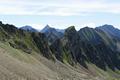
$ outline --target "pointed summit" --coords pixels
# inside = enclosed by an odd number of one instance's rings
[[[77,34],[77,32],[75,28],[75,26],[71,26],[65,30],[65,35],[72,35],[72,36],[76,34]]]
[[[45,34],[50,44],[54,42],[54,41],[63,37],[64,33],[60,32],[59,33],[60,29],[58,32],[58,29],[53,28],[48,25],[47,25],[40,31]]]
[[[50,29],[52,28],[47,24],[40,32],[45,33],[46,32]]]
[[[46,28],[50,28],[50,26],[48,24],[44,27]]]
[[[42,29],[46,29],[46,30],[51,28],[48,24]]]
[[[75,26],[70,26],[70,27],[65,30],[75,30]]]

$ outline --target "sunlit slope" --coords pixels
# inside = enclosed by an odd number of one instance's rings
[[[9,44],[4,44],[0,42],[0,79],[3,80],[59,80],[64,79],[73,80],[73,79],[77,80],[81,79],[86,80],[99,80],[96,78],[100,78],[96,75],[93,75],[93,72],[92,74],[88,71],[82,67],[76,68],[71,67],[70,65],[66,65],[58,61],[57,60],[56,62],[50,61],[39,55],[35,53],[29,54],[23,52],[19,50],[13,48],[8,45]]]

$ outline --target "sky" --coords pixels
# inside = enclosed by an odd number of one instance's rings
[[[78,31],[80,28],[88,26],[93,28],[96,27],[106,24],[114,25],[116,27],[120,29],[120,0],[0,0],[0,21],[4,22],[2,23],[7,23],[15,25],[17,27],[21,27],[27,25],[29,25],[37,29],[41,29],[45,27],[47,24],[53,27],[60,29],[64,29],[70,26],[75,26]]]

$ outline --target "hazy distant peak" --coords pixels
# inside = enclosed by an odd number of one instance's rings
[[[52,28],[47,24],[41,31],[43,33],[44,33],[50,29]]]
[[[28,25],[22,27],[20,28],[27,29],[32,29],[32,27]]]
[[[20,28],[21,29],[26,30],[27,31],[36,32],[38,31],[31,26],[27,25]]]
[[[51,28],[48,24],[42,29],[50,29]]]

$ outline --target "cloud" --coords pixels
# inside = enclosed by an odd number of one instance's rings
[[[120,4],[119,2],[115,3],[116,2],[112,3],[114,2],[107,3],[110,1],[106,0],[98,0],[100,1],[96,0],[65,0],[67,1],[61,0],[44,0],[46,1],[38,0],[9,0],[0,0],[0,15],[45,15],[62,16],[78,16],[76,15],[84,16],[94,13],[105,13],[120,14]]]
[[[86,27],[87,26],[93,28],[97,27],[96,26],[96,24],[91,22],[91,23],[81,25],[82,27]]]
[[[45,24],[28,24],[31,26],[35,28],[36,29],[41,30],[47,25]]]

